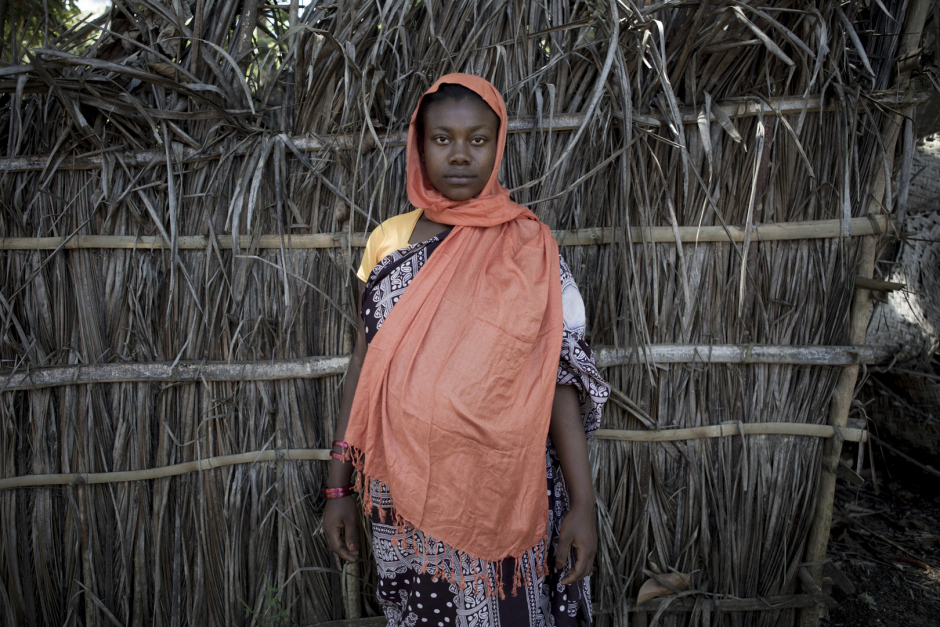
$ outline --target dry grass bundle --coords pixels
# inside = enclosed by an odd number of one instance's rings
[[[863,218],[891,179],[890,115],[870,95],[890,87],[908,3],[677,2],[370,2],[314,3],[303,11],[259,0],[118,1],[110,19],[82,25],[0,72],[0,127],[8,155],[52,155],[37,168],[0,173],[0,237],[161,236],[165,250],[3,251],[0,364],[5,374],[55,365],[114,362],[278,360],[349,352],[355,311],[351,273],[360,253],[348,242],[404,207],[404,149],[397,141],[420,94],[441,73],[464,70],[486,76],[504,93],[511,116],[536,119],[533,131],[511,135],[501,179],[553,229],[610,227],[613,243],[564,249],[587,302],[593,343],[625,348],[661,343],[841,345],[849,343],[849,312],[859,255],[858,239],[723,243],[629,242],[642,227],[751,226],[761,223]],[[9,624],[263,624],[282,608],[299,625],[342,616],[340,576],[319,530],[323,464],[283,461],[225,468],[151,482],[0,491],[0,613]],[[592,450],[600,507],[601,543],[594,583],[598,625],[647,619],[631,602],[648,573],[693,572],[692,587],[660,617],[669,624],[791,625],[800,601],[799,574],[820,471],[819,440],[798,436],[754,436],[668,443],[599,442]],[[123,383],[2,392],[1,476],[138,469],[242,451],[325,447],[339,400],[340,377],[255,382]],[[605,416],[610,428],[690,427],[728,422],[825,423],[837,367],[741,364],[616,366],[606,370],[616,393]],[[259,235],[331,233],[348,245],[333,249],[259,249]],[[735,103],[773,103],[782,96],[802,101],[806,111],[730,117]],[[718,598],[788,598],[784,609],[723,614]],[[102,162],[96,169],[70,170],[69,159],[91,155]],[[180,250],[181,236],[207,236],[205,250]],[[314,135],[328,148],[306,153],[293,138]],[[552,120],[570,113],[581,117],[572,130],[551,130]],[[96,41],[78,56],[71,43],[90,36]],[[363,603],[368,607],[371,576],[366,572]],[[690,124],[679,109],[702,111]],[[352,148],[331,139],[353,136]]]

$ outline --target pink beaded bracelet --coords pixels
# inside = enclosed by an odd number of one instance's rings
[[[343,498],[347,496],[353,495],[355,492],[353,485],[346,486],[335,488],[324,488],[323,491],[325,498],[330,499],[334,499]]]

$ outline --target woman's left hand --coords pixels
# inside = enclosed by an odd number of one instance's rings
[[[593,505],[589,506],[585,505],[580,507],[574,506],[567,513],[562,522],[559,533],[558,547],[555,559],[555,566],[560,572],[568,561],[569,552],[572,547],[576,550],[576,559],[574,565],[560,583],[566,585],[574,583],[589,575],[592,569],[597,549],[597,533]]]

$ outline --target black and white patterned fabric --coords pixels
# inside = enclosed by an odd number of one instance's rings
[[[561,523],[571,504],[557,456],[549,440],[546,446],[546,485],[549,505],[548,530],[550,541],[547,559],[551,573],[544,577],[537,576],[535,548],[521,555],[522,568],[531,573],[528,584],[512,593],[511,586],[516,563],[512,557],[497,564],[469,556],[441,542],[431,543],[438,548],[434,556],[419,555],[414,546],[429,546],[422,531],[410,528],[396,537],[393,498],[386,485],[376,480],[371,483],[373,547],[378,573],[377,598],[391,627],[499,627],[528,625],[534,627],[574,627],[580,619],[591,625],[590,578],[565,586],[559,584],[576,558],[572,549],[566,568],[560,571],[553,569]],[[585,341],[586,321],[584,302],[566,262],[560,256],[564,328],[557,382],[574,386],[578,392],[585,435],[589,438],[599,427],[602,407],[609,395],[609,388],[596,369],[592,351]],[[367,341],[371,341],[404,291],[448,232],[444,232],[426,241],[397,250],[380,261],[372,271],[363,293],[361,311],[366,327]],[[490,581],[506,581],[503,595],[487,594],[484,584],[457,585],[435,577],[437,564],[455,563],[469,582],[474,574],[488,571]],[[502,568],[501,576],[494,571]]]
[[[557,383],[573,385],[578,391],[581,407],[582,419],[586,436],[590,438],[599,427],[602,408],[609,397],[610,389],[596,368],[593,353],[585,340],[586,328],[586,314],[582,297],[571,272],[563,257],[559,256],[561,280],[564,329],[558,373]]]
[[[367,343],[371,342],[392,309],[420,269],[424,266],[431,254],[450,232],[449,229],[429,239],[397,250],[382,259],[373,269],[363,292],[360,313],[364,321]]]

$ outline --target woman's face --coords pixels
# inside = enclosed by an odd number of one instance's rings
[[[459,201],[467,200],[479,194],[487,184],[495,164],[499,125],[499,118],[486,104],[475,99],[460,99],[432,103],[425,108],[423,123],[423,137],[419,144],[419,151],[430,180],[434,187],[447,198]]]

